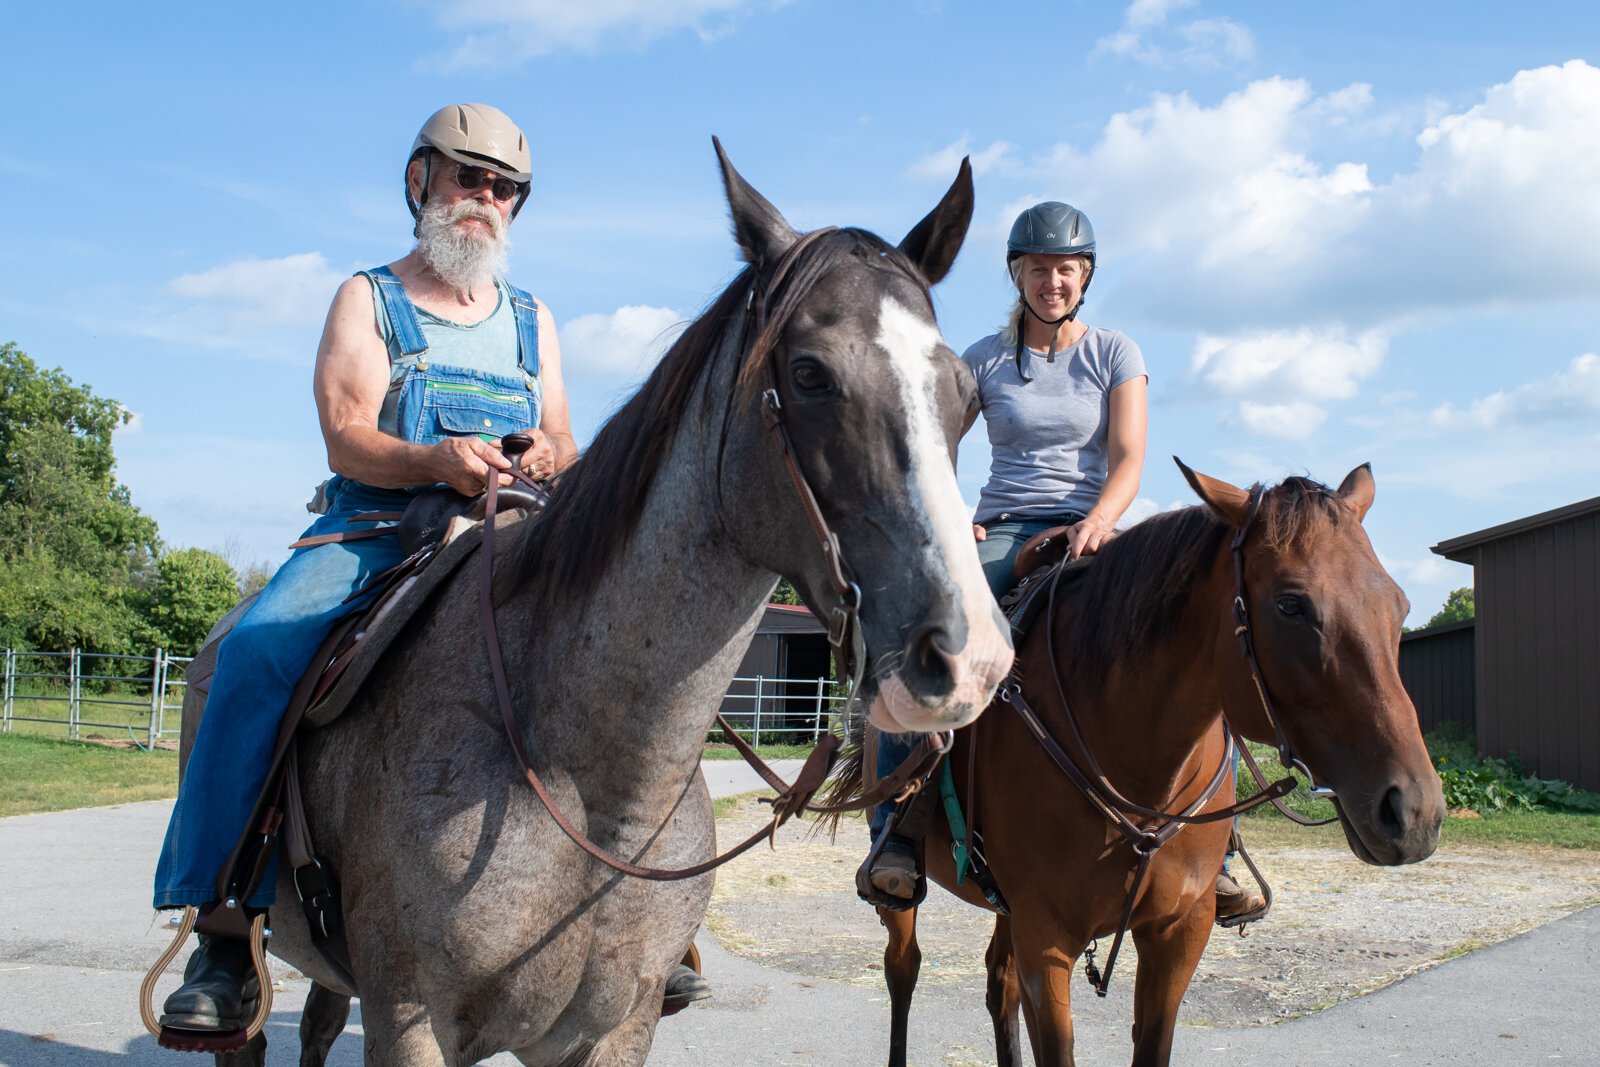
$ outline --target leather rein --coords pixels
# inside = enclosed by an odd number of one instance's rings
[[[772,799],[773,815],[770,823],[721,855],[685,868],[667,869],[642,866],[613,855],[589,839],[562,812],[534,770],[518,730],[502,658],[493,609],[495,517],[497,513],[498,477],[487,478],[483,532],[479,614],[503,728],[525,779],[557,825],[573,843],[610,868],[628,876],[657,881],[677,880],[704,874],[744,853],[764,838],[775,842],[776,830],[797,813],[832,814],[864,809],[903,792],[913,780],[927,779],[950,745],[952,735],[933,734],[920,743],[900,766],[865,795],[840,804],[816,805],[811,801],[832,768],[841,740],[829,733],[814,747],[793,784],[786,784],[733,729],[720,713],[716,719],[726,737],[760,776],[780,795]],[[823,558],[834,601],[824,616],[835,657],[852,676],[846,710],[854,705],[867,660],[859,619],[862,592],[849,575],[837,535],[832,531],[795,456],[770,362],[765,365],[770,384],[761,394],[762,418],[780,455]],[[740,343],[745,359],[771,351],[770,303],[804,250],[836,229],[826,228],[805,234],[779,259],[765,285],[754,281]],[[505,443],[519,455],[532,441],[513,434]]]
[[[1148,868],[1159,849],[1188,825],[1228,820],[1269,802],[1301,825],[1321,825],[1335,820],[1308,820],[1285,805],[1281,798],[1300,788],[1293,772],[1271,784],[1250,753],[1244,738],[1223,713],[1226,741],[1224,756],[1200,797],[1179,812],[1169,812],[1135,803],[1115,788],[1095,758],[1068,700],[1056,656],[1049,655],[1056,694],[1087,768],[1081,767],[1051,734],[1022,693],[1018,669],[1002,686],[998,697],[1011,706],[1052,761],[1131,846],[1136,858],[1130,886],[1103,973],[1095,966],[1093,945],[1087,952],[1087,974],[1099,997],[1106,997],[1117,957]],[[1286,770],[1299,770],[1313,783],[1307,795],[1320,799],[1333,799],[1333,790],[1316,786],[1308,768],[1294,754],[1268,690],[1253,645],[1245,598],[1243,545],[1258,514],[1265,489],[1252,489],[1248,514],[1234,532],[1230,548],[1234,563],[1235,594],[1232,606],[1235,630],[1263,709],[1275,732],[1279,759]],[[1242,757],[1261,790],[1254,796],[1208,813],[1201,810],[1223,791],[1237,757]],[[1236,838],[1235,845],[1264,891],[1264,905],[1231,919],[1226,925],[1239,927],[1264,915],[1271,904],[1271,891]],[[1055,596],[1065,569],[1057,566],[1052,576],[1046,611],[1046,647],[1054,649]],[[1158,820],[1155,826],[1140,825],[1132,816]]]

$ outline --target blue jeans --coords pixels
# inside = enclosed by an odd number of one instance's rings
[[[986,525],[987,538],[975,544],[987,583],[997,601],[1013,587],[1012,567],[1023,546],[1035,535],[1066,521],[1061,516],[1047,519],[1008,521],[997,521]],[[879,778],[886,777],[901,765],[918,743],[921,735],[909,734],[880,734],[878,743],[876,769]],[[869,814],[869,827],[872,840],[876,842],[894,808],[893,799],[877,804]]]
[[[366,597],[347,604],[344,599],[373,576],[404,558],[397,537],[380,538],[298,549],[276,573],[256,601],[221,644],[213,684],[168,827],[155,878],[154,907],[165,908],[202,904],[217,899],[216,880],[244,829],[265,780],[279,725],[292,691],[324,638],[338,621],[364,604]],[[307,529],[307,536],[351,529],[347,518],[358,512],[403,508],[412,496],[404,491],[377,489],[340,478],[329,485],[330,510]],[[275,892],[276,856],[258,888],[245,903],[253,908],[270,906]]]

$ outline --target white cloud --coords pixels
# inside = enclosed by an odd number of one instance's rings
[[[1358,82],[1318,96],[1305,81],[1274,78],[1255,81],[1208,107],[1184,95],[1157,94],[1141,108],[1112,116],[1093,145],[1057,144],[1022,170],[1031,178],[1074,174],[1073,196],[1094,218],[1106,263],[1140,257],[1140,286],[1115,293],[1119,311],[1173,327],[1217,331],[1330,322],[1387,324],[1425,312],[1591,299],[1600,289],[1600,68],[1574,61],[1524,72],[1487,90],[1477,105],[1438,116],[1417,133],[1415,164],[1387,182],[1374,182],[1365,159],[1316,159],[1315,148],[1335,126],[1359,120],[1366,130],[1373,103],[1371,88]]]
[[[1317,405],[1303,401],[1276,404],[1242,400],[1237,411],[1237,420],[1245,429],[1262,436],[1294,440],[1302,440],[1310,436],[1326,418],[1326,411]]]
[[[1356,395],[1360,382],[1381,367],[1387,348],[1387,338],[1373,331],[1348,340],[1342,329],[1301,330],[1268,332],[1229,337],[1202,335],[1196,342],[1191,367],[1199,377],[1225,396],[1255,395],[1309,399],[1347,399]]]
[[[908,174],[914,177],[935,179],[948,181],[953,178],[963,157],[969,157],[975,175],[982,176],[997,166],[1007,164],[1015,146],[1001,140],[996,140],[987,147],[974,153],[970,146],[970,135],[963,135],[960,139],[935,152],[918,159],[908,167]]]
[[[199,273],[180,275],[167,283],[166,291],[193,304],[221,307],[249,318],[252,323],[300,323],[322,320],[337,285],[347,276],[330,268],[322,254],[313,252],[272,259],[242,259]]]
[[[1123,25],[1119,31],[1097,40],[1093,54],[1111,54],[1153,66],[1215,68],[1249,59],[1254,55],[1254,38],[1248,29],[1225,17],[1207,18],[1169,25],[1169,16],[1177,11],[1194,6],[1195,0],[1135,0],[1126,10]]]
[[[310,362],[322,322],[335,291],[348,275],[330,267],[321,253],[311,252],[270,259],[241,259],[202,272],[180,275],[162,286],[168,299],[166,308],[130,326],[134,333],[198,347],[240,349],[252,354]]]
[[[1201,335],[1195,344],[1191,366],[1193,374],[1222,397],[1240,398],[1232,422],[1262,436],[1298,440],[1307,438],[1325,421],[1328,403],[1355,397],[1362,381],[1381,368],[1387,349],[1387,337],[1372,331],[1349,339],[1341,328],[1261,332],[1236,336]]]
[[[587,314],[571,320],[559,329],[566,378],[610,379],[621,381],[635,380],[646,374],[682,331],[687,322],[684,314],[674,309],[630,304],[608,314]]]
[[[1600,355],[1589,353],[1576,357],[1564,372],[1526,383],[1510,391],[1499,391],[1470,403],[1464,411],[1448,403],[1435,409],[1430,416],[1431,425],[1441,429],[1496,429],[1510,425],[1538,425],[1554,420],[1600,420]]]
[[[753,0],[586,0],[580,4],[569,0],[460,0],[434,3],[436,21],[446,29],[474,31],[438,59],[448,71],[480,64],[504,65],[564,50],[592,53],[611,48],[641,48],[662,37],[686,29],[709,41],[728,33],[741,11],[755,5]]]

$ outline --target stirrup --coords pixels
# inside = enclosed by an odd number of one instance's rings
[[[205,1031],[163,1027],[154,1009],[154,988],[157,981],[185,944],[197,918],[197,908],[187,905],[177,934],[171,944],[148,971],[140,986],[140,1016],[146,1029],[162,1047],[177,1051],[222,1053],[242,1048],[261,1032],[270,1016],[273,999],[272,986],[265,955],[266,913],[258,914],[251,923],[249,942],[250,955],[259,987],[258,1001],[254,1015],[244,1029],[231,1031]]]

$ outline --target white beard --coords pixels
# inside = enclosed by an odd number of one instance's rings
[[[440,280],[458,292],[471,292],[477,282],[505,272],[509,248],[505,221],[498,211],[472,200],[462,200],[451,206],[436,202],[424,206],[419,221],[417,250],[424,261]],[[462,219],[480,219],[490,224],[492,232],[486,234],[474,227],[457,225]]]

